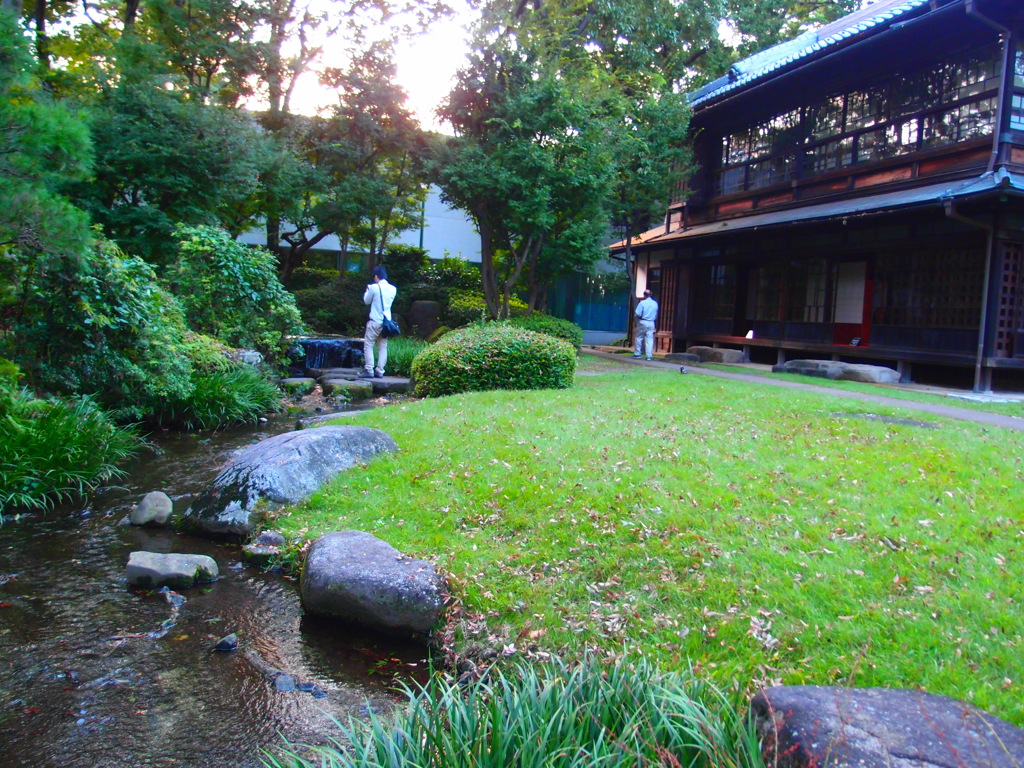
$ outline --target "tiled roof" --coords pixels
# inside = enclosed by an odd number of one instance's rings
[[[1024,175],[1012,173],[1001,168],[993,172],[951,184],[947,182],[826,203],[807,205],[798,208],[778,210],[694,225],[684,229],[676,229],[666,233],[664,225],[652,229],[633,240],[632,246],[668,243],[698,237],[742,230],[749,230],[775,226],[878,214],[901,208],[942,205],[945,201],[968,198],[1002,191],[1024,196]],[[620,252],[625,244],[621,241],[611,245],[612,252]]]
[[[772,47],[749,57],[733,65],[728,74],[689,94],[690,105],[694,106],[711,101],[737,88],[755,81],[806,57],[873,29],[886,27],[907,14],[929,4],[930,0],[881,0],[818,29],[806,32],[791,40]]]

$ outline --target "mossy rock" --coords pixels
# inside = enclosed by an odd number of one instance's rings
[[[342,396],[352,400],[368,399],[373,396],[373,383],[369,380],[333,379],[324,379],[321,384],[324,396]]]
[[[445,325],[441,325],[427,336],[426,341],[431,344],[435,343],[453,329]]]

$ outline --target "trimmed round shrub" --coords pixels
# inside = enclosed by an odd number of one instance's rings
[[[491,323],[483,325],[473,325],[447,334],[436,343],[427,347],[413,360],[412,371],[418,396],[440,396],[464,392],[503,389],[533,389],[566,388],[572,385],[576,367],[576,352],[568,342],[502,323]]]
[[[512,325],[565,340],[572,344],[578,352],[581,348],[583,339],[583,332],[581,328],[571,321],[559,318],[539,312],[535,312],[530,315],[510,318],[507,322]]]

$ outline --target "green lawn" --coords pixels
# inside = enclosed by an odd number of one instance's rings
[[[578,656],[587,648],[610,655],[638,651],[670,669],[691,665],[726,688],[743,689],[770,682],[912,687],[966,699],[1018,725],[1024,725],[1024,565],[1024,502],[1020,493],[1024,434],[927,416],[931,429],[858,417],[866,415],[920,419],[920,414],[816,394],[638,368],[587,359],[574,389],[558,391],[480,393],[407,403],[347,416],[345,421],[384,429],[402,450],[346,475],[278,521],[284,533],[300,539],[350,527],[372,532],[410,554],[428,558],[450,574],[459,606],[456,645]]]
[[[741,366],[721,364],[708,364],[702,366],[710,369],[761,376],[829,388],[839,389],[916,402],[936,404],[951,407],[1020,417],[1024,417],[1024,400],[1015,400],[1011,402],[989,402],[968,400],[895,385],[883,385],[849,381],[837,381],[797,374],[778,373]]]

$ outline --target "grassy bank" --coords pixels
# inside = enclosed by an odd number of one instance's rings
[[[640,652],[668,668],[694,667],[727,688],[774,682],[915,687],[968,700],[1019,725],[1024,725],[1024,687],[1019,662],[1024,644],[1023,504],[1020,492],[1024,435],[929,417],[926,427],[884,422],[876,417],[921,418],[897,409],[717,379],[596,364],[568,391],[482,393],[416,402],[352,415],[348,421],[385,430],[398,442],[402,452],[345,475],[278,522],[287,535],[310,538],[330,530],[356,528],[374,533],[405,552],[428,558],[450,573],[461,608],[456,640],[464,650],[478,645],[537,655]]]

